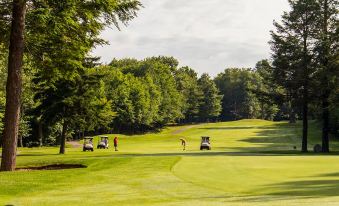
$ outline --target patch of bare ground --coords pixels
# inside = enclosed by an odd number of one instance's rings
[[[82,144],[78,141],[69,141],[68,144],[69,144],[74,148],[78,148],[82,147]]]
[[[16,171],[29,171],[46,170],[59,170],[72,169],[83,168],[87,168],[87,166],[80,164],[54,164],[50,165],[35,167],[29,167],[17,168]]]

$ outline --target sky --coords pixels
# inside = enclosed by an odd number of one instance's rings
[[[103,63],[108,63],[114,58],[130,58],[143,59],[147,57],[163,55],[166,56],[172,56],[179,60],[181,66],[188,66],[196,70],[199,74],[208,73],[213,77],[227,68],[236,67],[240,67],[253,68],[258,61],[270,57],[270,48],[268,42],[270,39],[270,30],[274,29],[273,24],[273,20],[279,20],[283,12],[288,10],[288,5],[287,0],[141,0],[144,7],[138,13],[138,17],[131,21],[127,27],[122,27],[120,32],[114,28],[107,28],[100,36],[109,42],[110,45],[100,46],[93,50],[93,55],[100,56]]]

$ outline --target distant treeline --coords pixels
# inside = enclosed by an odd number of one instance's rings
[[[177,123],[182,124],[204,122],[226,121],[244,119],[288,120],[293,121],[301,118],[301,107],[285,100],[284,89],[278,87],[279,95],[276,87],[267,85],[266,74],[273,69],[267,60],[260,61],[254,69],[230,68],[219,74],[213,80],[207,73],[200,76],[190,67],[178,67],[179,63],[175,58],[160,56],[148,58],[140,61],[133,59],[115,59],[108,65],[97,64],[95,58],[87,59],[84,63],[85,68],[76,78],[69,80],[60,77],[54,82],[45,81],[46,77],[39,73],[25,72],[24,79],[24,88],[20,129],[19,143],[28,146],[51,144],[57,144],[63,132],[69,138],[79,139],[86,135],[115,132],[136,133],[157,130],[168,124]],[[314,119],[320,116],[320,112],[314,103],[311,115]],[[4,107],[4,90],[1,90],[1,106],[0,115],[3,115]],[[4,89],[5,82],[3,77],[1,84]]]
[[[186,67],[178,68],[178,61],[171,57],[152,57],[141,61],[130,59],[114,60],[107,66],[97,67],[98,74],[103,74],[106,87],[106,95],[108,100],[112,102],[112,111],[117,112],[112,125],[115,130],[122,131],[129,131],[134,132],[151,130],[161,128],[167,124],[176,122],[181,123],[213,121],[217,118],[221,111],[221,97],[215,84],[211,78],[206,73],[199,77],[193,69]]]
[[[63,137],[78,139],[86,135],[116,132],[134,133],[158,130],[168,124],[216,121],[222,109],[221,104],[222,95],[220,95],[213,80],[209,75],[203,74],[200,78],[195,71],[187,67],[178,68],[178,61],[171,57],[152,57],[141,61],[130,59],[114,60],[108,65],[100,65],[97,58],[87,58],[77,70],[73,70],[70,76],[62,75],[52,68],[46,68],[39,70],[32,68],[25,70],[23,77],[24,86],[22,100],[19,137],[19,145],[30,146],[58,144]],[[4,115],[5,97],[5,89],[0,92],[0,115]],[[1,78],[1,87],[5,88],[5,78]],[[1,66],[2,73],[6,74],[6,66]],[[1,63],[5,64],[5,54],[3,54]],[[2,131],[3,125],[2,121],[0,125]]]

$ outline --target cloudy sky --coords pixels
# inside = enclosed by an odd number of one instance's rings
[[[121,58],[130,57],[141,59],[146,57],[162,55],[173,56],[180,61],[181,66],[189,66],[193,68],[200,74],[206,72],[214,76],[226,68],[233,67],[253,67],[258,60],[269,57],[269,47],[268,42],[270,38],[269,31],[273,29],[273,19],[279,20],[282,12],[288,10],[288,5],[287,0],[140,0],[145,7],[138,13],[138,17],[131,22],[128,27],[123,27],[121,32],[114,29],[108,29],[102,33],[102,37],[109,41],[110,45],[96,48],[93,52],[96,55],[102,57],[102,62],[109,63],[112,58]]]

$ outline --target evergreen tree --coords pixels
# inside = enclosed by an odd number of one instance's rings
[[[111,103],[106,98],[104,94],[105,89],[103,83],[97,75],[87,72],[74,80],[60,79],[51,84],[43,86],[40,84],[36,92],[36,98],[40,103],[36,109],[39,113],[39,115],[44,123],[50,125],[54,125],[61,122],[62,128],[60,143],[60,154],[65,154],[65,145],[66,137],[69,131],[73,131],[79,127],[88,131],[96,129],[96,127],[103,128],[107,127],[114,115],[111,108]],[[82,126],[81,123],[85,123]]]
[[[21,81],[21,72],[23,63],[24,43],[25,24],[26,4],[26,0],[13,0],[12,5],[12,16],[11,25],[10,40],[8,56],[8,72],[6,90],[6,105],[4,121],[4,130],[2,142],[3,147],[2,152],[1,171],[11,171],[15,170],[16,164],[16,157],[17,139],[19,131],[20,104],[21,102],[21,92],[22,88]]]
[[[317,88],[320,88],[321,94],[320,98],[321,102],[323,127],[322,132],[322,148],[323,152],[329,152],[329,142],[330,120],[330,98],[335,91],[336,85],[336,79],[339,75],[338,70],[339,65],[337,60],[338,56],[338,6],[339,4],[337,0],[317,0],[318,8],[317,15],[317,19],[315,23],[317,29],[315,37],[316,40],[315,45],[315,51],[317,59],[317,65],[318,69],[316,73],[318,80]]]
[[[281,25],[275,21],[275,24],[277,31],[272,33],[272,39],[271,43],[272,47],[274,63],[274,69],[279,70],[282,70],[275,73],[282,73],[278,81],[286,82],[286,86],[289,81],[292,85],[290,91],[293,93],[300,93],[302,97],[302,112],[303,126],[302,149],[303,153],[308,151],[307,145],[308,133],[308,119],[311,81],[311,77],[314,72],[314,62],[312,62],[313,56],[312,50],[313,48],[312,42],[315,29],[314,24],[317,18],[317,12],[316,14],[317,6],[315,0],[299,0],[297,1],[289,0],[291,11],[283,13]]]

